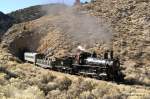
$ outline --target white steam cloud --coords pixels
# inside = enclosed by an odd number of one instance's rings
[[[52,15],[60,16],[59,19],[54,22],[57,27],[61,28],[64,32],[65,33],[69,34],[73,41],[75,41],[81,44],[88,45],[97,43],[102,42],[110,42],[112,37],[112,30],[110,26],[104,22],[103,21],[102,19],[99,19],[93,16],[91,16],[85,11],[80,11],[76,8],[74,7],[68,7],[64,5],[58,4],[57,4],[50,7],[43,7],[42,11],[43,10],[47,12],[47,14]]]

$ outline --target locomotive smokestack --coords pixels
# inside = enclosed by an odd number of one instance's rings
[[[108,50],[106,51],[105,51],[104,55],[104,59],[113,59],[113,51],[111,49],[110,51]]]
[[[111,49],[110,54],[112,60],[113,58],[113,51]]]
[[[104,55],[104,59],[108,59],[108,51],[109,50],[105,51]]]
[[[74,5],[80,5],[80,0],[76,0]]]

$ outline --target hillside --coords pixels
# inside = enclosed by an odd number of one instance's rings
[[[26,8],[15,11],[7,14],[9,16],[13,18],[14,18],[14,23],[20,23],[29,21],[37,19],[47,14],[46,8],[47,9],[58,8],[56,7],[60,6],[64,8],[65,8],[65,5],[57,4],[46,4],[44,5],[39,5],[33,6]]]
[[[54,26],[53,22],[54,20],[60,18],[56,16],[55,17],[51,16],[46,16],[39,19],[33,21],[17,24],[13,26],[7,31],[3,37],[2,46],[2,47],[6,49],[10,52],[15,56],[20,58],[23,59],[23,55],[25,51],[37,52],[41,53],[45,53],[48,49],[48,48],[52,48],[55,54],[62,49],[64,49],[69,50],[67,42],[69,42],[69,38],[68,40],[67,37],[64,36],[63,32],[59,30],[56,26]],[[32,43],[32,44],[29,43],[33,42]]]
[[[83,9],[88,10],[91,15],[96,16],[100,18],[102,17],[103,18],[110,23],[113,28],[113,29],[117,32],[113,34],[113,48],[116,54],[118,54],[120,58],[122,61],[123,67],[126,67],[125,74],[126,72],[127,78],[128,79],[130,79],[134,81],[145,82],[148,84],[150,80],[150,73],[149,75],[150,69],[150,56],[150,51],[149,53],[150,47],[150,11],[150,1],[148,0],[112,0],[114,1],[106,0],[96,0],[96,1],[90,4],[84,5]]]
[[[33,6],[28,8],[22,9],[12,12],[8,14],[6,14],[14,18],[14,22],[17,23],[25,22],[28,21],[33,20],[39,18],[44,15],[45,15],[45,13],[41,11],[41,7],[43,6],[40,5],[36,5],[38,6]]]
[[[65,8],[65,5],[55,4],[49,4],[45,5],[38,5],[22,9],[6,14],[5,14],[1,12],[0,13],[0,39],[6,31],[14,24],[16,24],[29,21],[37,19],[47,14],[47,13],[46,9],[50,9],[57,8],[59,6],[61,6],[61,8]]]
[[[7,29],[11,27],[12,26],[13,18],[9,16],[4,14],[5,13],[0,12],[0,38],[7,30]]]
[[[44,10],[47,11],[47,15],[35,20],[21,23],[14,25],[6,32],[2,39],[2,47],[8,49],[13,55],[18,56],[24,52],[24,51],[28,51],[44,53],[47,54],[48,50],[52,49],[51,50],[52,55],[49,56],[55,55],[59,57],[60,55],[58,54],[67,54],[67,52],[71,53],[78,45],[84,45],[88,48],[86,49],[93,47],[91,46],[95,46],[96,43],[109,42],[110,40],[112,35],[112,31],[108,29],[105,28],[110,26],[108,26],[103,24],[103,26],[98,23],[97,24],[97,19],[88,15],[87,12],[78,11],[76,8],[72,8],[70,7],[63,9],[65,7],[61,6],[55,6],[52,8],[58,11],[56,12],[48,9]],[[85,42],[90,41],[88,44]],[[29,43],[32,42],[32,45]],[[101,26],[101,28],[98,27]],[[107,38],[107,39],[104,38],[108,37]]]
[[[41,11],[41,7],[43,6],[35,6],[31,7],[15,11],[8,14],[3,14],[5,13],[0,12],[0,35],[1,33],[0,38],[1,38],[6,31],[14,24],[15,24],[28,21],[36,19],[44,15],[45,15],[44,11]]]

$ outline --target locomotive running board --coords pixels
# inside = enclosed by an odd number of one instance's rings
[[[52,66],[43,64],[37,63],[35,64],[38,65],[42,67],[43,68],[52,68]]]
[[[106,69],[108,67],[101,66],[97,66],[85,65],[73,64],[73,66],[81,67],[85,67],[96,68],[102,68]]]
[[[96,76],[96,73],[92,73],[82,72],[78,72],[81,74],[91,75]]]

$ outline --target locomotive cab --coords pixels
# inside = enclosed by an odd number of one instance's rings
[[[77,60],[79,65],[85,65],[86,63],[86,59],[89,57],[91,57],[91,53],[86,52],[82,52],[81,54],[80,52],[79,59]]]

